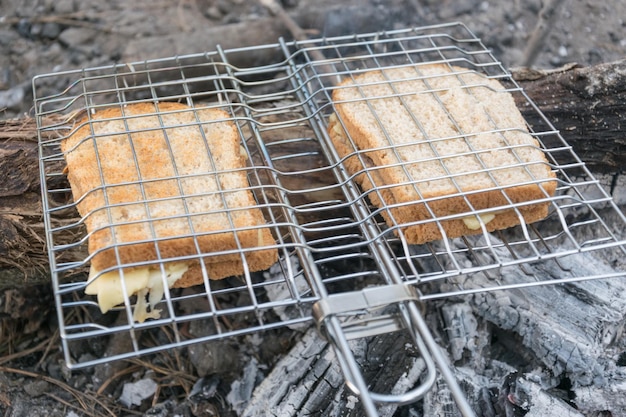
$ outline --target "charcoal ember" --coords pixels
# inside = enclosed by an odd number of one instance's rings
[[[259,370],[259,365],[257,359],[252,358],[245,366],[243,370],[242,377],[235,381],[231,385],[231,389],[226,398],[233,410],[240,416],[242,412],[251,399],[254,388],[258,385],[260,379],[262,379],[262,375]]]
[[[174,399],[167,399],[167,400],[157,404],[146,410],[143,414],[144,417],[158,417],[181,416],[186,416],[190,414],[189,406],[185,403],[181,403]]]
[[[41,380],[37,380],[28,383],[24,385],[24,391],[31,396],[35,397],[43,395],[50,390],[51,387],[49,382]]]
[[[156,393],[157,387],[157,383],[150,378],[146,378],[133,382],[129,382],[124,384],[122,392],[118,400],[127,407],[140,406],[143,401],[151,397]]]
[[[507,386],[504,390],[502,397],[501,407],[507,417],[520,416],[531,416],[536,417],[552,415],[554,416],[575,417],[584,417],[584,415],[578,411],[574,405],[556,396],[549,393],[543,388],[541,383],[532,380],[532,376],[526,376],[512,375]]]
[[[238,367],[236,363],[237,355],[233,354],[233,350],[226,343],[214,342],[210,342],[203,344],[197,344],[188,349],[189,358],[198,376],[202,377],[208,375],[215,373],[225,373],[229,374]]]

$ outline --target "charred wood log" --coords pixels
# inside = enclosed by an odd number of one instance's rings
[[[622,399],[609,401],[601,405],[588,394],[594,392],[603,398],[611,398],[616,388],[624,384],[626,374],[616,367],[620,355],[626,312],[626,303],[623,296],[626,291],[626,282],[622,279],[585,281],[491,292],[480,292],[462,300],[459,305],[493,326],[488,332],[490,339],[489,350],[477,351],[469,338],[464,352],[470,359],[464,358],[456,364],[467,364],[480,374],[482,367],[478,360],[501,360],[513,365],[516,369],[507,377],[512,380],[509,385],[501,386],[499,391],[503,396],[496,404],[502,409],[523,404],[530,405],[529,398],[534,397],[535,415],[580,415],[574,410],[583,410],[591,415],[601,411],[608,411],[616,415],[623,415],[624,403]],[[531,283],[538,277],[545,280],[566,278],[572,271],[582,275],[597,276],[624,268],[623,253],[617,249],[603,251],[602,255],[590,253],[510,269],[498,274],[497,278],[502,285]],[[445,286],[460,284],[467,289],[477,289],[492,286],[494,278],[487,273],[476,273],[462,278],[463,282],[448,281]],[[557,392],[563,383],[572,384],[561,392],[567,403],[567,408],[558,394],[545,395],[551,390]],[[540,413],[541,407],[553,406],[552,413]],[[515,386],[526,394],[510,392]],[[543,375],[536,374],[536,367],[546,371]],[[449,329],[455,327],[448,321],[444,325]],[[588,395],[573,394],[579,391]]]
[[[240,413],[242,417],[319,415],[330,416],[362,416],[358,396],[348,389],[332,348],[312,327],[281,361],[274,368],[256,389],[252,398]],[[403,393],[418,382],[425,368],[425,364],[406,335],[402,333],[395,333],[367,339],[359,339],[351,342],[351,348],[355,355],[365,377],[374,382],[371,387],[373,391],[383,393]],[[398,405],[386,405],[379,408],[380,417],[391,416],[398,410]]]
[[[528,95],[561,133],[568,143],[572,145],[578,155],[594,171],[612,175],[625,173],[626,167],[626,135],[622,134],[626,121],[626,59],[611,63],[606,63],[588,67],[567,66],[559,70],[546,71],[526,69],[513,70],[513,77],[517,79]],[[518,103],[525,117],[531,126],[535,124],[540,125],[545,122],[538,120],[537,114],[529,109],[525,109],[523,103]]]
[[[603,412],[615,416],[625,416],[626,400],[618,394],[626,384],[626,377],[622,338],[626,314],[626,281],[616,279],[583,281],[564,284],[491,291],[425,305],[425,314],[436,339],[441,346],[446,346],[454,367],[454,372],[476,414],[485,416],[560,415],[575,417],[598,415]],[[282,416],[296,416],[322,409],[327,416],[353,415],[354,409],[361,413],[359,399],[342,384],[337,385],[339,369],[330,346],[311,328],[256,389],[242,416],[267,415],[270,409]],[[418,382],[424,369],[423,362],[408,354],[412,342],[395,333],[352,342],[355,357],[374,391],[413,388],[406,380],[407,374]],[[599,256],[592,253],[513,268],[497,275],[502,285],[532,283],[537,276],[545,280],[566,278],[569,271],[591,276],[624,269],[623,253],[617,249]],[[438,380],[435,386],[420,403],[403,406],[380,405],[379,415],[452,416],[460,415],[444,380]],[[441,286],[442,292],[460,285],[469,290],[492,287],[494,278],[488,271],[445,281]],[[510,255],[505,248],[497,255],[501,261]],[[374,350],[383,353],[384,359],[370,354]],[[380,367],[380,371],[372,373],[367,367]]]
[[[49,282],[49,263],[45,248],[45,232],[43,224],[38,159],[36,127],[33,119],[25,118],[17,120],[0,121],[0,168],[4,174],[0,178],[0,289],[11,287],[21,287]]]

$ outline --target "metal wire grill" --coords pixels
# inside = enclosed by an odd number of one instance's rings
[[[484,291],[577,280],[626,276],[624,267],[593,274],[571,267],[570,259],[601,250],[617,260],[626,253],[623,231],[626,219],[547,119],[531,127],[531,133],[541,144],[558,181],[556,196],[545,198],[550,207],[547,220],[502,231],[408,246],[400,228],[389,228],[369,199],[345,169],[327,134],[328,119],[334,110],[330,95],[340,80],[368,70],[436,62],[456,65],[498,80],[531,109],[539,111],[485,46],[461,23],[415,29],[267,45],[42,75],[33,80],[35,108],[40,135],[40,158],[44,209],[53,284],[66,360],[70,367],[81,367],[187,345],[284,326],[312,322],[313,314],[335,343],[342,344],[342,328],[350,338],[352,331],[333,319],[367,310],[373,293],[355,295],[355,291],[368,287],[381,289],[380,302],[436,299]],[[178,101],[195,108],[218,107],[227,111],[236,127],[249,162],[246,171],[251,189],[275,239],[280,260],[266,272],[246,273],[220,281],[203,280],[205,284],[188,289],[165,290],[161,318],[137,324],[132,317],[132,298],[114,312],[102,316],[93,297],[84,295],[89,258],[86,252],[87,239],[64,175],[64,157],[58,145],[75,130],[79,115],[139,102],[154,102]],[[114,356],[86,360],[75,357],[73,346],[85,340],[97,343],[122,332],[132,340],[129,349]],[[253,52],[275,57],[275,62],[261,67],[239,68],[231,63],[238,54]],[[200,335],[189,334],[186,326],[194,321],[204,321],[214,331]],[[545,263],[555,264],[557,272],[540,276],[532,266]],[[51,85],[65,79],[68,87],[60,93],[49,93]],[[603,219],[607,211],[617,214],[619,224],[609,224]],[[409,308],[404,325],[411,327],[417,313]],[[248,249],[233,250],[245,265]],[[387,323],[373,331],[379,333],[395,327]],[[50,131],[57,132],[58,138],[46,141]],[[362,325],[355,330],[354,337],[364,334]],[[419,330],[427,345],[432,341]],[[200,253],[204,257],[220,255]]]

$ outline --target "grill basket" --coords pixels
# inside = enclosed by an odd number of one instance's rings
[[[43,204],[52,279],[65,358],[69,368],[80,368],[174,348],[286,326],[314,323],[333,345],[349,386],[360,395],[367,414],[375,415],[374,402],[406,403],[420,398],[434,384],[436,367],[448,383],[463,415],[473,415],[420,314],[419,303],[481,292],[625,276],[626,270],[618,268],[591,274],[577,266],[592,251],[617,260],[626,256],[626,219],[596,179],[495,58],[466,26],[458,23],[394,31],[266,45],[42,75],[33,79],[35,110],[38,127]],[[268,270],[210,282],[192,288],[166,290],[160,306],[161,318],[138,323],[133,320],[134,297],[108,314],[101,314],[95,298],[84,294],[89,263],[86,230],[76,211],[64,171],[65,161],[58,144],[75,130],[81,115],[132,103],[178,101],[194,108],[210,106],[227,110],[236,126],[249,161],[246,170],[251,190],[275,238],[280,260]],[[539,114],[530,134],[540,142],[559,183],[554,197],[546,197],[550,211],[545,221],[492,233],[483,232],[469,237],[446,239],[422,245],[408,245],[400,228],[389,228],[366,194],[346,171],[327,134],[328,118],[334,111],[330,96],[338,81],[365,70],[418,65],[431,62],[456,65],[500,81],[524,108]],[[410,332],[428,367],[420,385],[404,395],[369,393],[350,351],[348,340],[403,329]],[[86,360],[75,356],[73,347],[82,342],[104,343],[115,334],[129,338],[129,349],[116,355]],[[237,67],[239,56],[252,53],[275,58],[271,64],[250,68]],[[193,321],[205,321],[214,332],[193,337],[186,328]],[[616,212],[619,224],[607,224],[606,212]],[[533,272],[537,264],[555,272],[541,276]],[[249,252],[241,247],[235,252],[245,265]],[[68,87],[60,93],[50,91],[62,79]]]

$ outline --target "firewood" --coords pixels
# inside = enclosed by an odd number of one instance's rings
[[[348,389],[332,348],[317,332],[314,328],[310,328],[290,351],[273,369],[256,389],[250,401],[240,415],[241,417],[272,416],[298,416],[318,413],[325,416],[362,416],[358,396]],[[380,392],[402,393],[415,384],[425,369],[424,363],[409,341],[406,334],[396,333],[367,339],[359,339],[349,343],[365,375],[372,381],[372,390]],[[379,416],[390,417],[397,411],[398,405],[387,405],[379,408]]]
[[[425,311],[434,336],[442,346],[447,346],[454,372],[476,414],[485,416],[514,415],[521,410],[530,415],[563,415],[579,417],[583,409],[591,415],[607,409],[618,413],[624,402],[615,395],[626,382],[623,375],[615,372],[616,356],[612,347],[621,336],[626,314],[626,281],[615,279],[583,281],[563,284],[490,291],[425,304]],[[333,361],[333,351],[314,329],[308,329],[304,336],[276,366],[255,391],[243,416],[258,416],[272,409],[280,416],[297,416],[312,410],[322,410],[329,416],[349,415],[360,408],[360,400],[343,385],[337,385],[339,368]],[[357,362],[362,367],[376,368],[380,357],[370,353],[376,348],[385,353],[385,360],[380,365],[387,373],[364,373],[373,391],[379,392],[381,379],[385,379],[388,390],[403,379],[396,371],[404,368],[417,382],[425,367],[406,353],[412,343],[397,333],[351,341]],[[545,280],[566,278],[570,270],[579,275],[599,275],[625,269],[620,248],[602,254],[586,253],[579,256],[510,268],[498,274],[499,285],[515,285],[535,282],[535,276]],[[439,380],[423,401],[407,407],[417,416],[460,416],[444,380]],[[459,285],[468,290],[492,287],[495,277],[486,271],[442,282],[439,291],[454,290]],[[558,385],[568,380],[577,397],[569,400]],[[380,405],[379,415],[391,415],[397,411],[397,406]],[[507,250],[502,248],[499,259],[507,259]],[[405,391],[413,387],[409,384],[402,386]]]
[[[545,71],[522,68],[513,71],[513,75],[546,117],[557,129],[585,163],[594,171],[612,175],[622,174],[626,169],[626,137],[620,134],[626,122],[626,58],[612,63],[605,63],[587,67],[568,66],[559,71]],[[517,102],[529,125],[542,127],[546,125],[534,110],[529,108],[522,102]]]

